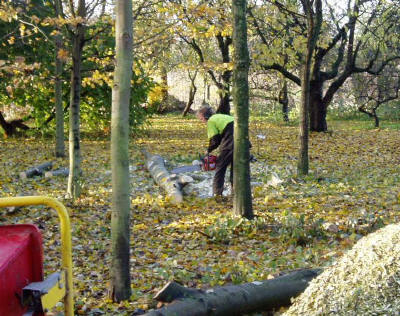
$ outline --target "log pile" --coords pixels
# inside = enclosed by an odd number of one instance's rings
[[[36,176],[41,176],[46,170],[50,170],[52,168],[53,164],[53,162],[46,162],[44,163],[39,165],[22,172],[21,171],[19,175],[21,179],[25,179],[30,178]]]
[[[69,168],[60,168],[55,170],[51,170],[53,166],[53,162],[46,162],[31,168],[25,171],[19,173],[19,178],[24,179],[31,178],[35,176],[43,176],[43,175],[47,178],[57,176],[68,176],[69,172]]]

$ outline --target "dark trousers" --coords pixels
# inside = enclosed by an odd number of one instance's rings
[[[213,193],[215,196],[220,195],[222,195],[224,187],[225,176],[227,168],[230,166],[230,182],[233,187],[233,150],[223,150],[217,158],[215,173],[213,181]]]

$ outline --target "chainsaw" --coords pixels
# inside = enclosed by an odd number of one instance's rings
[[[177,174],[189,172],[200,171],[210,171],[215,170],[216,166],[217,158],[215,155],[206,155],[199,160],[195,160],[192,165],[178,167],[172,170],[171,169],[171,174]]]

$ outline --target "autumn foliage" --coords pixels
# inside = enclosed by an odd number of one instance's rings
[[[73,244],[74,282],[76,289],[76,313],[89,315],[99,311],[112,315],[130,315],[134,311],[156,307],[151,297],[169,280],[176,280],[189,287],[206,287],[266,279],[279,272],[297,268],[326,266],[338,258],[361,237],[389,223],[399,222],[399,199],[398,146],[400,139],[400,131],[385,129],[355,129],[357,122],[331,122],[332,133],[310,133],[310,174],[304,178],[296,177],[297,128],[272,124],[254,117],[250,121],[250,132],[254,153],[259,161],[251,165],[253,202],[256,218],[252,221],[233,216],[231,201],[219,202],[212,198],[204,199],[188,195],[180,206],[174,205],[154,183],[144,166],[144,158],[138,149],[148,146],[168,160],[170,167],[190,163],[206,147],[206,133],[203,125],[193,119],[185,119],[171,116],[154,118],[146,135],[132,141],[130,149],[131,203],[131,258],[132,296],[129,302],[114,304],[106,299],[110,262],[111,175],[108,139],[94,140],[85,139],[82,143],[83,195],[74,203],[65,198],[66,178],[58,177],[49,178],[37,177],[25,180],[18,179],[19,172],[45,161],[53,160],[53,142],[47,139],[9,139],[0,141],[1,168],[0,187],[3,196],[34,195],[47,195],[60,199],[71,213]],[[45,271],[54,271],[59,261],[59,243],[57,219],[52,211],[42,207],[0,209],[0,223],[35,223],[40,227],[45,239]],[[68,166],[67,158],[58,158],[53,168]],[[266,139],[256,138],[259,134],[266,135]]]

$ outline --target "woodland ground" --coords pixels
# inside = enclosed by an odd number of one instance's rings
[[[399,222],[400,160],[399,150],[400,134],[399,129],[366,129],[354,121],[329,122],[331,133],[310,133],[310,175],[302,179],[296,176],[296,170],[298,127],[273,124],[254,118],[251,123],[251,139],[258,162],[252,165],[253,205],[257,218],[252,222],[232,216],[231,202],[217,203],[213,198],[203,199],[189,195],[181,206],[173,205],[153,183],[144,166],[144,161],[139,149],[143,147],[166,158],[171,166],[188,163],[197,158],[206,148],[206,133],[204,125],[192,118],[184,119],[174,116],[154,118],[146,134],[132,141],[130,151],[130,168],[132,187],[131,273],[133,294],[130,301],[115,305],[107,299],[110,259],[110,201],[111,181],[109,139],[82,140],[82,165],[84,177],[84,192],[81,198],[73,203],[65,198],[67,178],[49,178],[36,177],[25,181],[18,178],[19,172],[45,161],[53,160],[57,166],[68,166],[68,159],[54,159],[53,154],[53,141],[48,139],[16,139],[0,140],[0,196],[35,195],[48,195],[59,199],[69,208],[72,224],[75,298],[77,314],[92,315],[129,315],[155,306],[152,296],[169,280],[173,279],[191,287],[206,287],[265,279],[279,272],[304,267],[327,266],[364,235],[388,223]],[[56,270],[60,261],[58,223],[56,213],[44,207],[31,207],[14,210],[0,208],[0,224],[33,222],[38,225],[44,234],[45,268],[46,273]],[[259,134],[266,135],[266,140],[258,138]]]

